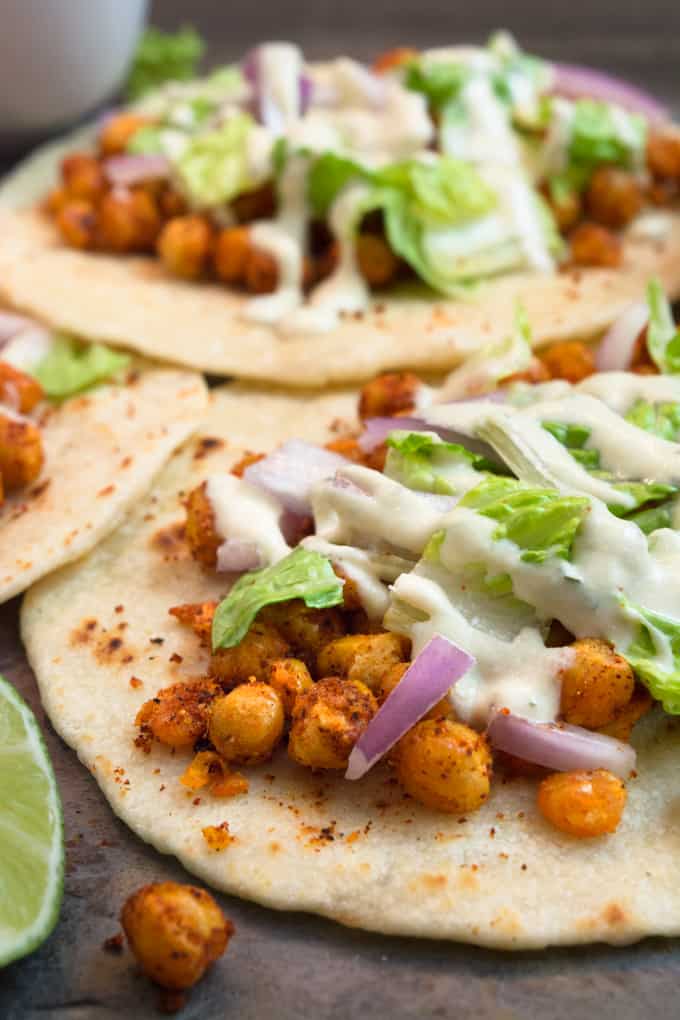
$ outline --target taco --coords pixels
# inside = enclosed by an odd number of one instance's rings
[[[215,373],[306,387],[364,379],[391,367],[445,372],[487,340],[506,336],[518,296],[528,308],[536,344],[600,334],[654,273],[673,297],[680,292],[680,218],[677,201],[680,178],[680,135],[658,103],[619,82],[541,61],[522,52],[505,33],[484,46],[392,51],[369,68],[347,58],[314,65],[293,44],[263,44],[238,66],[220,68],[208,77],[160,85],[103,122],[92,149],[67,152],[59,164],[55,149],[36,157],[6,186],[5,205],[31,196],[34,210],[2,214],[0,234],[0,292],[8,302],[66,330]],[[134,90],[150,85],[148,66]],[[79,279],[78,301],[73,300],[72,279]]]
[[[227,385],[214,393],[205,434],[171,460],[149,500],[135,507],[123,526],[84,560],[35,585],[23,603],[21,635],[54,726],[90,769],[116,812],[137,834],[218,888],[279,908],[319,912],[347,924],[390,933],[449,938],[508,949],[594,941],[622,943],[647,935],[680,933],[680,894],[676,874],[680,675],[680,547],[677,528],[680,486],[680,383],[668,370],[680,340],[664,300],[652,285],[652,310],[640,344],[649,359],[634,371],[586,373],[575,349],[561,353],[562,377],[536,383],[507,372],[489,385],[488,398],[441,403],[442,393],[402,377],[377,380],[363,388],[359,406],[366,419],[360,435],[350,392],[300,397]]]
[[[0,603],[5,601],[55,569],[83,555],[118,525],[128,508],[143,498],[154,477],[173,452],[198,428],[207,404],[207,392],[201,377],[193,372],[153,368],[99,344],[87,346],[64,335],[54,335],[22,318],[0,311],[0,481]]]

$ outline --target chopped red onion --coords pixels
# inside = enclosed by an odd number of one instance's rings
[[[17,334],[31,326],[33,324],[29,320],[21,316],[6,312],[0,310],[0,346],[4,345]]]
[[[217,554],[216,571],[227,573],[240,573],[259,568],[262,564],[260,552],[256,543],[235,539],[228,539],[218,547]]]
[[[105,161],[104,168],[107,177],[113,186],[128,187],[145,181],[167,177],[170,171],[170,165],[165,156],[153,154],[131,154],[111,157]]]
[[[313,519],[310,515],[304,514],[298,514],[288,510],[284,510],[279,521],[279,526],[285,540],[289,545],[294,547],[300,542],[302,538],[309,534],[313,531]]]
[[[406,671],[400,682],[389,695],[355,745],[349,757],[345,778],[352,780],[360,779],[410,729],[425,715],[472,666],[476,660],[466,652],[441,635],[434,635]]]
[[[348,464],[347,459],[333,452],[295,438],[284,443],[276,450],[263,459],[248,466],[242,475],[246,481],[264,490],[279,500],[285,509],[300,515],[309,515],[311,511],[310,492],[313,485],[334,475],[336,471]]]
[[[623,778],[627,778],[635,766],[636,756],[635,750],[628,744],[611,737],[576,726],[560,723],[538,723],[515,715],[506,710],[499,710],[489,722],[487,733],[490,743],[498,749],[527,761],[558,771],[606,769]]]
[[[642,114],[652,122],[667,121],[670,116],[667,108],[652,95],[621,79],[591,68],[568,64],[554,64],[555,78],[554,91],[569,99],[590,98],[620,105],[630,111]]]
[[[637,339],[641,332],[647,325],[649,318],[649,308],[645,301],[630,303],[613,323],[603,337],[597,349],[595,357],[597,370],[601,372],[622,370],[626,370],[630,365]]]
[[[244,57],[241,67],[243,75],[250,85],[252,92],[252,101],[249,105],[252,113],[264,126],[278,132],[285,126],[284,111],[280,110],[272,95],[263,70],[263,51],[267,45],[287,45],[285,44],[264,44],[253,49]],[[312,103],[313,82],[302,70],[298,77],[298,108],[296,112],[301,117]]]

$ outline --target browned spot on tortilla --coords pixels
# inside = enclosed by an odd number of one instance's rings
[[[491,920],[490,927],[502,932],[507,935],[512,936],[522,933],[522,925],[518,914],[508,908],[504,908],[499,911],[498,915]]]
[[[109,630],[99,627],[96,620],[90,619],[81,624],[72,635],[72,643],[87,643],[94,637],[92,652],[98,663],[102,665],[117,664],[127,665],[133,661],[135,657],[134,650],[126,644],[117,630]]]
[[[175,561],[188,558],[190,554],[186,543],[184,522],[179,521],[158,530],[151,537],[149,543],[154,550],[162,554],[164,561]]]
[[[86,618],[71,632],[70,639],[70,645],[86,644],[90,641],[98,627],[98,621],[94,618]]]
[[[48,478],[43,480],[39,483],[27,493],[27,497],[32,500],[36,500],[45,493],[51,483],[51,479]]]
[[[623,923],[627,920],[627,915],[623,908],[616,902],[612,902],[605,907],[603,914],[605,922],[613,927]]]
[[[120,463],[120,468],[125,469],[129,467],[133,462],[133,456],[126,456]]]
[[[275,841],[271,841],[269,845],[269,849],[271,853],[275,854],[281,851],[281,844]]]
[[[97,498],[102,498],[112,494],[115,490],[115,485],[111,484],[100,490],[97,494]]]
[[[197,447],[193,456],[193,460],[199,460],[204,458],[209,454],[221,449],[225,444],[224,440],[216,437],[203,437],[197,441]]]
[[[434,891],[440,890],[446,886],[448,882],[447,876],[443,874],[432,874],[426,873],[421,876],[421,882],[424,887],[429,890]]]
[[[476,866],[469,867],[462,864],[458,881],[459,888],[475,891],[479,889],[479,879],[475,873],[477,869]]]

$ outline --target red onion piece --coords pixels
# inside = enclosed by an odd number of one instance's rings
[[[554,91],[568,99],[590,98],[620,105],[630,111],[640,113],[653,122],[667,121],[670,117],[668,109],[652,95],[621,79],[591,68],[568,64],[554,64],[555,78]]]
[[[441,635],[434,635],[411,664],[399,683],[385,701],[355,745],[349,757],[345,778],[351,780],[360,779],[411,728],[427,713],[470,668],[476,662],[469,654]]]
[[[243,474],[245,480],[269,493],[279,500],[285,509],[300,515],[309,515],[311,511],[310,492],[313,485],[334,475],[337,470],[349,464],[346,458],[310,443],[295,439],[286,442],[262,460],[248,466]]]
[[[232,573],[240,573],[250,570],[256,569],[262,565],[259,549],[255,543],[236,539],[228,539],[220,545],[217,551],[217,557],[216,568],[217,572]]]
[[[593,732],[580,727],[561,723],[537,723],[515,715],[504,709],[496,713],[489,723],[487,733],[490,743],[498,749],[527,761],[558,771],[606,769],[623,778],[627,778],[635,766],[636,752],[630,745],[611,737]]]
[[[649,318],[649,308],[645,301],[631,303],[612,324],[600,342],[595,357],[597,370],[601,372],[609,371],[626,370],[630,365],[637,339],[641,332],[647,325]]]
[[[0,347],[6,343],[16,335],[27,328],[32,325],[31,321],[21,316],[6,312],[0,311]]]
[[[310,515],[304,514],[296,514],[289,510],[284,510],[279,521],[279,526],[285,540],[289,545],[294,547],[300,542],[302,538],[313,532],[313,519]]]
[[[170,165],[165,156],[152,154],[132,154],[111,157],[104,162],[105,174],[113,186],[128,187],[149,180],[168,177],[170,170]]]
[[[241,66],[243,75],[250,85],[252,92],[252,100],[249,105],[250,111],[261,124],[274,130],[281,128],[281,111],[277,108],[268,92],[262,69],[261,59],[262,47],[256,47],[244,56]],[[299,116],[303,115],[311,104],[313,96],[313,82],[303,71],[299,76],[298,84],[299,92]]]

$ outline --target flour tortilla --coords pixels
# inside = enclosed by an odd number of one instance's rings
[[[196,638],[167,614],[170,605],[220,596],[226,583],[193,563],[181,535],[181,495],[207,475],[228,467],[246,449],[263,450],[292,435],[324,441],[331,421],[352,416],[354,399],[348,392],[298,398],[232,387],[216,392],[204,435],[229,437],[222,449],[197,441],[175,456],[156,485],[153,498],[136,508],[122,527],[83,561],[46,579],[28,593],[22,611],[22,635],[51,721],[93,774],[118,815],[143,839],[180,859],[187,869],[215,887],[276,908],[320,912],[345,924],[388,933],[446,938],[509,949],[598,941],[625,943],[649,934],[680,934],[680,883],[676,874],[680,842],[680,780],[677,768],[680,739],[677,724],[658,715],[638,729],[639,777],[629,783],[629,803],[616,836],[578,842],[543,823],[535,807],[535,784],[522,780],[493,784],[490,802],[468,819],[432,812],[405,799],[382,765],[357,784],[317,775],[289,762],[284,750],[269,764],[248,771],[250,793],[221,801],[204,794],[197,805],[178,781],[191,756],[154,747],[148,756],[133,746],[134,717],[141,704],[164,685],[206,671],[207,653],[198,649]],[[201,828],[225,821],[236,841],[221,853],[208,849]],[[131,685],[134,675],[144,686]]]
[[[658,275],[670,296],[680,296],[680,212],[670,215],[670,230],[663,240],[628,238],[623,266],[615,270],[581,270],[557,275],[519,274],[502,277],[479,288],[474,298],[464,301],[449,300],[423,288],[377,296],[372,308],[361,318],[347,317],[331,333],[282,335],[270,327],[249,322],[242,317],[247,297],[222,285],[179,281],[167,275],[157,259],[86,253],[63,247],[51,222],[35,212],[15,212],[36,205],[58,178],[58,158],[69,149],[86,147],[94,129],[39,150],[0,187],[0,298],[55,327],[215,374],[293,386],[313,387],[363,380],[388,369],[408,368],[430,373],[448,371],[480,346],[509,333],[518,297],[527,308],[536,346],[573,337],[588,339],[598,336],[632,299],[640,298],[650,276]]]
[[[202,378],[196,373],[172,370],[149,370],[132,377],[125,385],[106,385],[57,406],[50,406],[39,415],[45,458],[43,471],[32,485],[7,495],[0,512],[0,603],[5,601],[55,569],[82,556],[117,526],[128,509],[143,499],[154,477],[178,446],[198,428],[207,404],[207,392]]]

